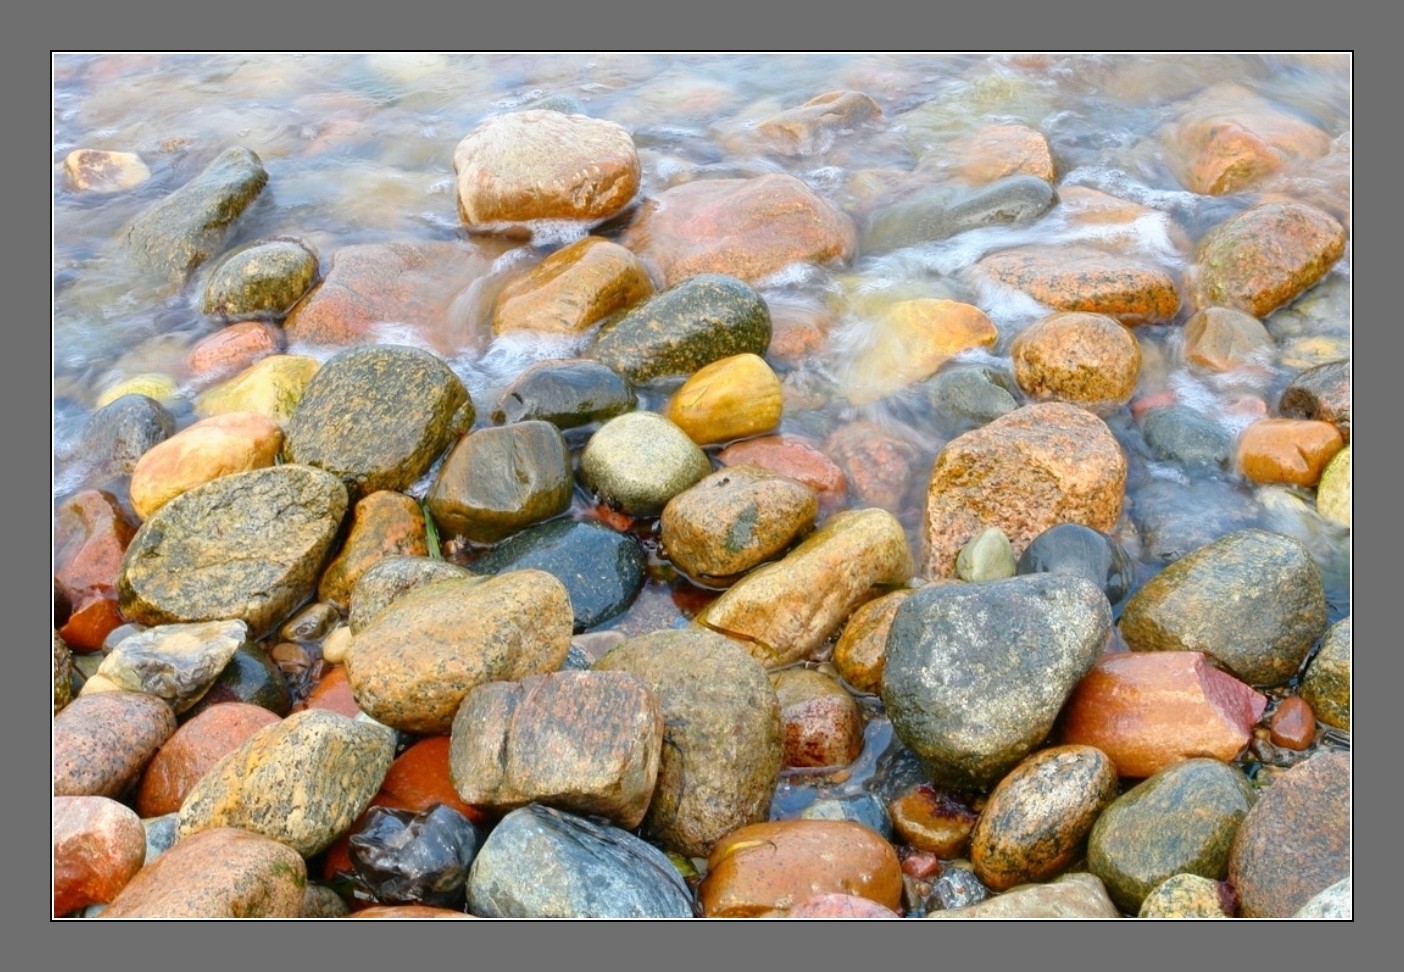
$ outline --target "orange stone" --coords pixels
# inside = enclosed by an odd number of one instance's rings
[[[136,808],[144,819],[178,811],[188,793],[220,758],[236,749],[258,730],[281,720],[279,716],[263,707],[245,703],[229,702],[210,706],[179,727],[157,752],[143,774],[136,798]]]
[[[318,597],[342,610],[348,609],[351,589],[363,573],[381,559],[392,555],[428,556],[427,536],[424,515],[418,503],[410,496],[390,490],[379,490],[364,497],[355,504],[350,532],[340,552],[323,573],[318,586]]]
[[[244,411],[215,415],[199,421],[148,450],[141,456],[132,472],[130,490],[132,506],[144,521],[172,499],[196,487],[225,476],[273,466],[283,444],[283,431],[278,423],[260,413]]]
[[[1051,183],[1055,180],[1054,165],[1046,138],[1036,130],[1022,125],[989,125],[958,139],[941,153],[951,169],[973,183],[982,185],[1010,176],[1022,174],[1032,175]],[[924,155],[917,170],[931,168]]]
[[[304,707],[324,709],[352,718],[356,717],[362,711],[357,704],[351,689],[344,665],[336,665],[329,669],[322,679],[308,695]]]
[[[240,373],[261,359],[280,352],[284,346],[281,330],[265,322],[247,321],[227,326],[196,343],[187,354],[186,365],[192,376],[202,382],[211,382]]]
[[[1323,421],[1275,418],[1266,418],[1252,423],[1241,433],[1237,448],[1237,463],[1240,471],[1254,483],[1284,483],[1312,488],[1317,484],[1326,465],[1344,446],[1344,440],[1334,425]]]
[[[78,652],[99,651],[108,634],[123,622],[119,609],[116,581],[125,551],[137,528],[112,493],[87,489],[66,501],[56,512],[54,534],[55,589],[70,606],[69,617],[58,633],[71,650]]]
[[[848,481],[842,470],[826,455],[804,439],[787,435],[772,435],[735,443],[720,452],[716,458],[725,466],[754,464],[802,483],[815,491],[823,508],[833,510],[847,501]]]
[[[1168,272],[1138,259],[1110,253],[1080,244],[1056,245],[1030,245],[997,251],[981,259],[976,265],[996,281],[1022,291],[1037,300],[1058,310],[1092,312],[1110,315],[1127,324],[1168,322],[1177,314],[1181,301],[1175,280]]]
[[[493,309],[493,330],[496,335],[517,330],[530,330],[577,335],[617,311],[628,307],[653,294],[654,288],[646,270],[634,253],[622,246],[599,237],[589,236],[552,253],[525,275],[508,283],[499,294]]]
[[[1135,390],[1141,367],[1141,352],[1136,338],[1113,318],[1102,314],[1082,313],[1058,313],[1043,319],[1028,327],[1015,338],[1010,349],[1016,380],[1022,390],[1035,399],[1051,398],[1111,410],[1129,401]]]
[[[842,384],[846,395],[855,405],[870,402],[934,375],[943,364],[959,353],[976,348],[993,346],[999,338],[998,330],[985,313],[973,305],[946,299],[918,299],[898,302],[888,307],[874,327],[872,339],[855,357],[843,377]]]
[[[855,822],[795,819],[746,825],[728,834],[715,845],[708,859],[707,876],[699,888],[699,899],[706,917],[754,917],[773,913],[783,915],[798,904],[820,894],[841,893],[862,897],[895,911],[900,906],[903,883],[900,865],[894,848],[877,833]]]
[[[1306,749],[1315,738],[1316,722],[1311,706],[1299,696],[1289,696],[1280,703],[1270,720],[1270,740],[1274,745],[1298,751]]]
[[[1228,762],[1237,757],[1250,742],[1252,730],[1266,708],[1267,698],[1230,675],[1210,666],[1205,655],[1199,652],[1116,653],[1103,655],[1077,686],[1064,709],[1062,743],[1094,746],[1114,762],[1121,778],[1147,778],[1165,768],[1191,758],[1206,756]]]
[[[859,692],[875,694],[879,693],[884,665],[887,635],[897,610],[911,591],[899,590],[883,596],[860,607],[849,617],[834,649],[833,664],[846,683]]]
[[[1276,346],[1262,323],[1250,315],[1230,308],[1210,307],[1199,311],[1185,323],[1186,360],[1211,371],[1224,372],[1247,365],[1269,366]]]
[[[386,776],[378,795],[382,805],[419,812],[437,803],[454,809],[476,824],[486,820],[484,812],[462,800],[458,795],[450,778],[449,767],[450,736],[432,736],[421,740],[408,748],[394,761]]]
[[[908,845],[947,860],[956,859],[965,855],[979,814],[971,805],[953,794],[922,784],[893,800],[888,807],[895,833]]]

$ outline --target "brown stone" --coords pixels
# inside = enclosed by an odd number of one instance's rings
[[[508,283],[497,296],[493,311],[493,330],[496,335],[517,330],[531,330],[567,334],[580,334],[610,315],[642,300],[654,292],[653,284],[641,262],[630,250],[599,237],[589,236],[552,253],[523,276]]]
[[[132,473],[130,491],[133,508],[142,520],[146,520],[159,508],[177,496],[220,477],[272,466],[283,445],[283,432],[277,422],[257,412],[234,412],[203,419],[149,449],[138,461]]]
[[[367,569],[386,556],[428,556],[427,537],[423,513],[413,497],[391,490],[380,490],[356,502],[349,534],[340,552],[323,573],[318,586],[318,596],[342,610],[349,608],[351,591],[356,582]]]
[[[621,243],[660,269],[666,287],[701,273],[730,274],[751,284],[795,262],[847,263],[854,254],[858,235],[851,219],[827,203],[793,175],[774,173],[751,179],[712,179],[695,181],[668,189],[644,203]]]
[[[151,172],[141,157],[133,153],[86,149],[75,149],[64,158],[63,168],[73,190],[98,194],[108,194],[126,191],[137,187],[150,180]]]
[[[1022,125],[988,125],[956,139],[949,145],[923,155],[917,166],[917,172],[950,172],[978,185],[984,185],[1009,176],[1023,174],[1035,176],[1051,183],[1055,180],[1055,171],[1047,139],[1037,131]]]
[[[881,508],[893,513],[901,513],[904,499],[917,473],[918,451],[912,444],[888,431],[876,422],[860,420],[845,424],[830,435],[822,447],[846,475],[847,480],[859,500],[866,505]]]
[[[889,802],[888,809],[896,835],[906,844],[948,860],[965,857],[973,830],[978,820],[978,812],[961,795],[925,784],[921,784]]]
[[[198,382],[211,382],[238,374],[264,358],[283,351],[283,339],[281,330],[270,324],[258,321],[245,321],[227,326],[202,339],[192,346],[185,359],[187,369]]]
[[[1180,307],[1180,298],[1174,278],[1165,271],[1137,259],[1102,251],[1079,243],[1055,246],[1030,245],[997,251],[981,259],[976,265],[994,280],[1024,292],[1035,299],[1058,310],[1108,314],[1127,324],[1166,322],[1174,318]]]
[[[522,228],[522,224],[538,220],[576,220],[593,222],[609,218],[624,208],[638,192],[641,170],[631,135],[620,125],[601,119],[546,110],[527,110],[496,115],[479,124],[454,149],[453,166],[456,175],[459,214],[471,232],[497,232]]]
[[[1308,369],[1295,376],[1284,390],[1279,403],[1279,412],[1283,417],[1318,420],[1333,423],[1346,443],[1350,442],[1351,388],[1351,361],[1343,360],[1325,363]]]
[[[1327,464],[1344,446],[1343,438],[1335,426],[1327,422],[1297,419],[1265,418],[1251,424],[1240,435],[1237,447],[1237,466],[1247,478],[1256,483],[1282,483],[1310,487],[1318,483]]]
[[[136,526],[114,495],[105,491],[86,490],[66,501],[56,510],[54,534],[55,590],[69,604],[69,616],[57,633],[72,651],[97,652],[107,635],[122,623],[116,582],[124,553],[136,530]]]
[[[155,696],[122,690],[114,690],[78,697],[54,717],[52,727],[52,764],[53,796],[94,795],[120,798],[137,780],[143,769],[159,748],[176,729],[176,718],[169,704]]]
[[[1125,489],[1126,458],[1104,421],[1072,404],[1052,402],[1024,406],[946,444],[933,463],[926,504],[924,575],[932,579],[954,577],[958,552],[970,539],[986,527],[998,527],[1008,537],[1017,557],[1037,535],[1060,523],[1073,522],[1110,534],[1120,517]]]
[[[1141,352],[1136,338],[1113,318],[1101,314],[1083,313],[1059,313],[1040,320],[1023,331],[1015,338],[1010,349],[1016,381],[1025,393],[1036,399],[1052,398],[1109,411],[1129,401],[1135,390],[1141,367]]]
[[[137,814],[123,804],[104,796],[56,796],[52,803],[53,915],[59,917],[92,904],[110,902],[142,867],[146,853],[146,833]]]
[[[1238,829],[1230,852],[1228,878],[1238,895],[1241,917],[1290,918],[1316,894],[1351,875],[1352,775],[1350,753],[1322,752],[1288,770],[1265,789]]]
[[[817,303],[767,295],[766,300],[771,315],[772,335],[766,355],[771,360],[782,366],[797,367],[825,348],[828,335],[838,320],[833,312]]]
[[[1271,717],[1270,724],[1270,740],[1274,745],[1298,751],[1305,750],[1315,739],[1316,721],[1310,705],[1299,696],[1289,696],[1283,700]]]
[[[835,647],[832,661],[839,674],[849,686],[860,692],[876,694],[880,691],[887,636],[894,616],[903,599],[910,594],[911,590],[898,590],[863,605],[853,612],[846,624]]]
[[[785,914],[796,905],[820,894],[845,893],[862,897],[893,910],[901,906],[902,876],[895,849],[875,832],[854,822],[797,819],[748,825],[735,830],[718,842],[708,859],[707,876],[698,891],[705,917],[754,917],[772,913]]]
[[[735,443],[722,450],[716,458],[725,466],[754,464],[807,485],[816,492],[822,508],[831,509],[844,505],[847,499],[848,483],[843,471],[825,454],[805,440],[794,436],[777,435],[757,438]]]
[[[998,330],[983,311],[973,305],[945,299],[916,299],[896,302],[885,308],[874,327],[871,341],[858,352],[841,381],[846,396],[854,405],[870,402],[932,376],[946,362],[963,351],[981,347],[992,347],[998,339]]]
[[[1259,205],[1217,226],[1200,240],[1186,281],[1189,294],[1195,307],[1224,306],[1242,310],[1260,319],[1299,296],[1326,275],[1345,252],[1346,230],[1329,214],[1299,203],[1285,202]]]
[[[307,878],[305,862],[295,850],[274,840],[240,829],[217,828],[181,840],[136,875],[100,917],[105,918],[296,918],[301,912]]]
[[[1147,778],[1167,767],[1190,758],[1209,756],[1226,762],[1235,759],[1250,742],[1252,730],[1266,708],[1266,698],[1232,676],[1210,666],[1202,652],[1169,651],[1146,653],[1116,653],[1102,656],[1075,689],[1063,712],[1062,743],[1093,746],[1110,756],[1122,778]]]
[[[818,768],[847,766],[861,754],[864,740],[864,719],[853,697],[831,677],[813,669],[791,668],[771,675],[781,710],[786,767]]]
[[[857,91],[839,90],[819,95],[801,105],[765,119],[756,125],[756,130],[776,152],[789,156],[807,156],[827,149],[839,133],[886,123],[881,109],[871,97]]]
[[[279,716],[263,707],[246,703],[230,702],[211,706],[179,727],[161,747],[145,769],[134,803],[142,817],[149,818],[176,812],[194,785],[226,754],[236,749],[258,730],[281,721]]]
[[[1184,326],[1186,361],[1215,372],[1223,372],[1246,366],[1266,367],[1271,364],[1275,351],[1275,345],[1270,334],[1260,321],[1245,313],[1230,308],[1208,307],[1196,312]]]
[[[763,358],[752,352],[725,357],[705,365],[692,374],[671,398],[663,414],[699,445],[717,444],[773,431],[779,426],[784,408],[780,380]]]

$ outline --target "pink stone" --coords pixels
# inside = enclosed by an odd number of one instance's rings
[[[109,903],[141,868],[145,860],[146,836],[140,819],[134,811],[112,799],[100,796],[57,796],[52,800],[53,916],[61,916],[89,905]]]

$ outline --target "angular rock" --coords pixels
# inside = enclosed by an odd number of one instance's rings
[[[428,557],[427,536],[423,513],[414,498],[401,493],[384,490],[371,493],[357,502],[353,511],[350,531],[340,551],[322,574],[318,587],[318,597],[340,608],[349,607],[352,590],[359,579],[372,565],[389,556]]]
[[[638,398],[631,387],[611,369],[597,362],[584,359],[537,362],[526,369],[505,389],[491,413],[492,422],[503,424],[533,420],[547,421],[564,430],[607,420],[634,409]]]
[[[895,517],[883,510],[871,509],[838,513],[781,560],[752,571],[697,616],[697,622],[743,641],[758,661],[769,668],[779,668],[809,656],[839,628],[855,608],[876,595],[881,585],[903,585],[912,577],[913,565],[905,534]]]
[[[141,868],[146,858],[146,836],[140,820],[130,808],[105,796],[55,796],[52,803],[53,917],[59,917],[92,904],[108,904]]]
[[[473,575],[462,566],[444,561],[414,556],[391,556],[376,562],[358,579],[352,589],[348,621],[352,634],[358,633],[396,598],[412,589],[437,580],[452,578],[469,578]]]
[[[859,692],[875,694],[879,692],[885,659],[887,639],[893,617],[901,603],[912,591],[896,590],[861,606],[850,615],[835,646],[832,659],[834,665],[845,682]]]
[[[692,896],[675,867],[661,851],[624,830],[538,805],[531,805],[511,812],[493,829],[474,862],[466,890],[468,911],[483,917],[552,918],[693,918]]]
[[[1026,885],[1014,888],[994,898],[969,906],[933,912],[926,917],[934,919],[1041,919],[1045,918],[1104,919],[1122,917],[1110,899],[1102,882],[1093,875],[1079,873],[1064,875],[1047,884]]]
[[[1301,697],[1310,704],[1317,717],[1326,724],[1349,732],[1351,728],[1351,690],[1352,628],[1351,617],[1348,615],[1328,630],[1317,653],[1308,666],[1301,682]]]
[[[147,519],[166,502],[195,487],[224,476],[272,466],[283,444],[283,431],[272,419],[254,412],[232,412],[200,420],[153,447],[142,456],[132,471],[130,493],[133,509],[142,520]]]
[[[770,677],[780,704],[786,768],[819,768],[848,766],[862,753],[864,740],[864,720],[857,704],[849,693],[830,676],[812,669],[792,668],[774,674]]]
[[[717,444],[773,431],[779,426],[784,408],[780,379],[759,355],[745,353],[727,357],[705,365],[688,378],[669,401],[665,415],[700,445]]]
[[[447,734],[460,704],[472,688],[490,681],[511,681],[560,669],[569,650],[573,616],[566,588],[551,575],[539,570],[520,570],[481,581],[471,578],[442,580],[419,587],[399,597],[354,636],[346,657],[346,671],[358,705],[377,721],[394,728],[422,734]]]
[[[182,494],[161,507],[139,529],[128,548],[117,580],[123,617],[149,625],[235,619],[247,622],[252,637],[261,637],[309,597],[347,509],[347,490],[334,476],[308,466],[284,465],[221,477]]]
[[[125,231],[123,242],[129,254],[145,271],[171,284],[180,284],[192,270],[221,251],[236,221],[266,186],[268,175],[259,156],[245,147],[231,147],[223,152],[197,176],[138,216]]]
[[[1196,312],[1184,325],[1185,358],[1190,363],[1214,372],[1225,372],[1247,366],[1265,367],[1271,364],[1275,354],[1275,343],[1266,328],[1255,318],[1238,310],[1222,307],[1207,307]]]
[[[1105,648],[1111,629],[1111,608],[1100,590],[1083,578],[1056,574],[1039,574],[974,585],[934,585],[919,589],[903,600],[889,631],[881,694],[895,733],[916,753],[933,781],[957,787],[990,787],[1046,739],[1063,704]]]
[[[842,374],[841,383],[845,395],[854,405],[867,403],[931,377],[947,361],[964,351],[994,345],[1000,336],[997,328],[981,310],[973,305],[951,300],[926,298],[896,302],[886,309],[875,325],[873,338],[857,354]]]
[[[508,283],[498,295],[492,313],[494,335],[523,330],[579,335],[616,312],[627,308],[652,295],[655,290],[647,271],[630,250],[600,237],[589,236],[552,253],[523,276]]]
[[[1341,434],[1329,422],[1282,418],[1264,418],[1252,423],[1240,434],[1236,451],[1236,463],[1242,474],[1255,483],[1283,483],[1306,487],[1318,485],[1327,464],[1344,446]]]
[[[780,435],[762,437],[734,443],[721,451],[716,458],[725,466],[754,464],[809,486],[818,496],[822,507],[827,510],[842,505],[847,498],[848,486],[844,473],[828,456],[803,439],[791,436]]]
[[[244,622],[235,620],[193,624],[159,625],[128,637],[117,643],[99,666],[98,673],[123,689],[150,694],[169,702],[177,714],[187,710],[202,697],[226,666],[237,649],[247,642],[248,629]]]
[[[415,903],[444,907],[461,906],[470,867],[483,839],[468,818],[441,803],[419,813],[376,806],[367,813],[365,821],[349,838],[349,856],[359,883],[368,889],[374,900],[387,903]]]
[[[207,390],[195,400],[196,415],[205,417],[232,412],[255,412],[271,419],[286,428],[301,402],[307,386],[320,369],[322,364],[315,358],[303,355],[275,354],[256,362],[232,378]]]
[[[659,698],[663,711],[665,732],[656,790],[643,824],[645,838],[686,856],[707,856],[717,840],[741,826],[767,820],[783,757],[779,703],[765,672],[741,644],[702,628],[659,631],[623,642],[595,664],[595,671],[624,671],[641,679]]]
[[[285,461],[321,468],[342,479],[355,498],[383,489],[404,491],[421,477],[457,435],[471,426],[474,416],[473,404],[461,381],[442,360],[425,351],[406,346],[384,345],[344,350],[324,364],[306,388],[301,401],[286,428]]]
[[[1151,579],[1129,600],[1118,624],[1122,636],[1132,651],[1198,651],[1210,655],[1231,672],[1251,685],[1273,685],[1292,677],[1327,627],[1326,602],[1319,569],[1311,555],[1298,540],[1254,529],[1234,532],[1184,557]]]
[[[1142,779],[1189,758],[1207,755],[1224,762],[1235,759],[1250,743],[1252,729],[1266,708],[1266,698],[1228,674],[1210,666],[1204,654],[1197,652],[1113,653],[1100,658],[1079,684],[1065,707],[1061,737],[1063,743],[1095,746],[1112,758],[1121,777]]]
[[[560,429],[546,421],[526,421],[473,431],[459,441],[444,461],[426,498],[430,514],[441,531],[481,544],[493,544],[528,526],[563,513],[570,507],[574,484],[569,451]]]
[[[254,317],[282,318],[314,283],[318,274],[319,258],[315,250],[301,240],[288,237],[257,241],[233,251],[216,265],[204,290],[202,309],[205,314],[219,315],[227,319]]]
[[[277,840],[307,858],[320,852],[352,825],[378,790],[394,758],[394,740],[391,733],[324,710],[308,709],[256,732],[237,748],[220,759],[190,791],[180,809],[180,840],[213,828],[236,827]]]
[[[1036,175],[1017,174],[974,189],[951,186],[939,186],[917,191],[900,202],[874,211],[863,234],[862,251],[866,254],[881,254],[906,246],[943,240],[967,231],[985,226],[1026,223],[1042,215],[1058,199],[1049,181]]]
[[[1126,324],[1159,323],[1171,321],[1180,308],[1180,295],[1172,275],[1139,259],[1110,253],[1081,244],[1068,244],[1055,247],[1035,244],[997,251],[981,259],[976,266],[995,281],[1022,291],[1037,300],[1060,311],[1097,313],[1112,316]]]
[[[223,756],[236,749],[257,731],[281,721],[279,716],[265,708],[245,703],[232,702],[213,706],[182,724],[162,745],[145,769],[135,800],[136,809],[147,819],[177,813],[189,792]]]
[[[1110,412],[1129,401],[1136,388],[1141,366],[1141,353],[1136,338],[1114,319],[1103,314],[1061,313],[1049,316],[1022,331],[1015,339],[1010,348],[1016,380],[1023,391],[1034,399],[1052,398],[1085,406],[1097,411]]]
[[[1279,401],[1279,412],[1283,417],[1324,421],[1334,424],[1346,443],[1350,442],[1351,386],[1351,361],[1344,360],[1330,362],[1310,368],[1296,375],[1283,391]]]
[[[858,823],[878,833],[890,842],[893,837],[893,823],[880,798],[873,793],[865,792],[851,796],[817,799],[800,813],[799,819],[828,820],[846,820]]]
[[[705,453],[677,426],[656,412],[636,411],[613,418],[594,433],[580,456],[580,476],[582,483],[611,505],[632,516],[657,516],[672,498],[711,473],[711,463]]]
[[[145,395],[135,394],[121,397],[96,410],[85,425],[75,454],[91,464],[93,481],[100,482],[115,476],[129,474],[146,451],[175,433],[175,420],[168,407]]]
[[[85,490],[62,504],[55,513],[54,589],[69,604],[68,616],[57,633],[71,649],[81,652],[97,652],[109,634],[122,623],[117,585],[123,557],[136,531],[136,526],[112,493],[96,490]]]
[[[923,573],[933,579],[953,576],[957,552],[977,531],[992,526],[1002,529],[1019,555],[1038,534],[1061,522],[1079,523],[1103,532],[1111,532],[1120,517],[1125,487],[1126,459],[1106,424],[1086,411],[1068,403],[1054,402],[1025,406],[953,440],[938,454],[931,472],[926,505],[925,541],[927,549]]]

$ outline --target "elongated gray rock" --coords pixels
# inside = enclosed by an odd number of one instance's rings
[[[249,627],[251,638],[261,637],[310,597],[348,507],[347,489],[333,475],[307,466],[283,465],[222,477],[183,493],[157,510],[139,529],[127,548],[117,580],[122,616],[147,625],[242,619]]]
[[[895,732],[918,756],[933,781],[957,787],[991,787],[1046,738],[1065,701],[1105,648],[1111,629],[1111,609],[1103,593],[1089,581],[1074,575],[1035,574],[970,585],[936,585],[918,589],[902,601],[889,630],[881,693]]]
[[[1056,201],[1056,196],[1048,181],[1033,175],[1014,175],[975,189],[938,186],[915,193],[898,203],[875,212],[864,235],[862,247],[864,253],[877,254],[918,243],[939,241],[982,226],[1027,222],[1041,215]]]

